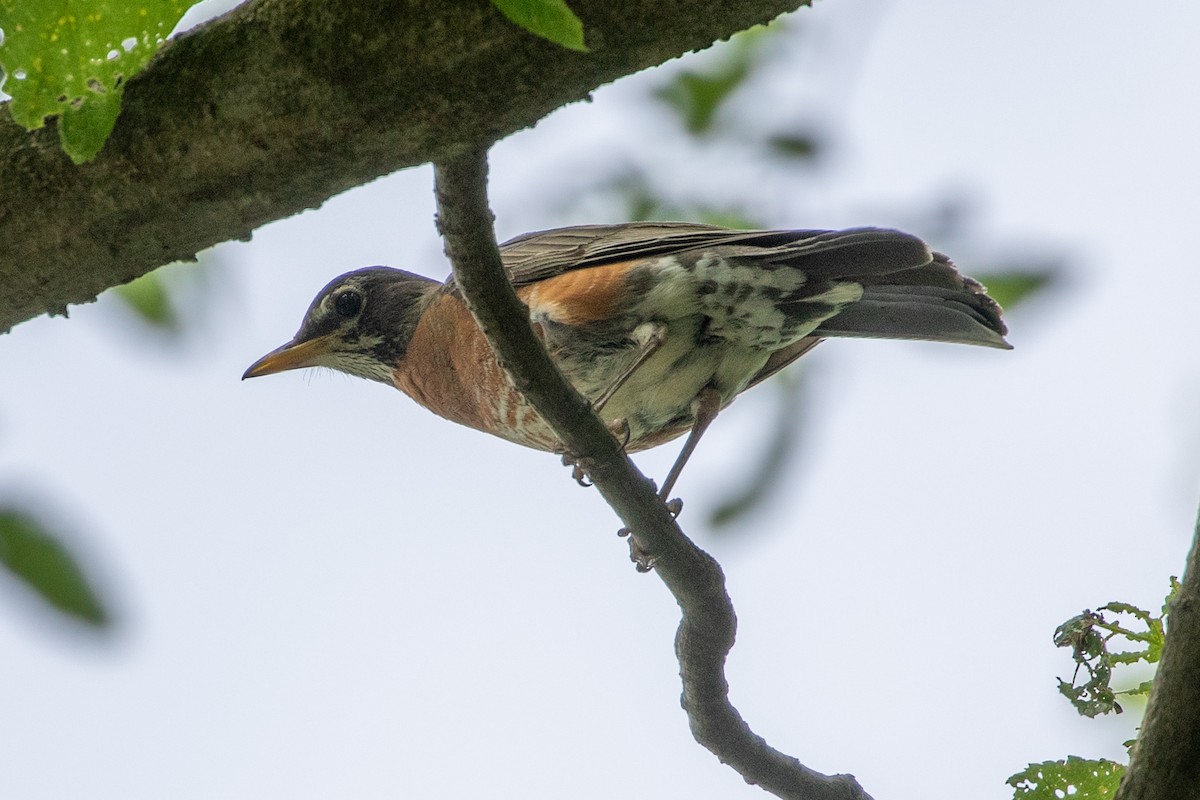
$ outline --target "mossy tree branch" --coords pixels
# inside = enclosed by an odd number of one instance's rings
[[[799,6],[804,0],[681,0],[667,4],[620,0],[573,0],[572,7],[583,20],[590,53],[577,53],[542,40],[508,22],[485,0],[366,0],[349,4],[312,0],[256,0],[166,45],[145,71],[129,81],[117,128],[95,161],[77,168],[60,150],[53,124],[30,135],[0,111],[0,332],[41,313],[64,313],[69,304],[91,301],[99,292],[224,241],[249,238],[257,226],[317,206],[333,195],[399,169],[444,158],[472,142],[492,141],[530,126],[557,107],[581,99],[598,86],[694,50]]]

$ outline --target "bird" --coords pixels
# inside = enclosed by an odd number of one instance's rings
[[[949,259],[912,234],[881,228],[834,230],[743,230],[677,221],[565,227],[525,234],[499,245],[502,261],[519,298],[528,308],[530,323],[560,371],[632,453],[689,435],[658,492],[665,502],[706,428],[739,394],[769,378],[827,338],[854,337],[925,340],[1010,349],[1001,309],[979,282],[960,273]],[[251,364],[242,379],[310,367],[325,367],[392,386],[445,419],[542,451],[564,452],[554,431],[514,386],[470,313],[453,277],[441,282],[400,269],[376,266],[350,271],[330,281],[314,298],[295,337]]]

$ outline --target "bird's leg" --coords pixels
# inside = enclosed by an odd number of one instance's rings
[[[692,401],[692,409],[694,416],[694,423],[682,449],[659,490],[659,497],[666,502],[683,468],[695,449],[702,435],[717,415],[721,407],[721,395],[713,386],[705,386]],[[669,501],[668,506],[672,508],[672,513],[677,515],[683,506],[679,501]]]
[[[697,394],[692,403],[694,418],[693,426],[681,451],[668,474],[658,495],[663,500],[672,516],[678,516],[682,509],[682,502],[679,498],[668,500],[669,495],[681,473],[684,466],[694,451],[702,435],[716,417],[721,407],[721,395],[713,386],[706,386]],[[648,572],[654,567],[654,558],[644,551],[628,527],[618,530],[618,536],[629,537],[630,557],[639,572]]]
[[[645,340],[640,346],[631,365],[618,376],[592,404],[594,411],[598,414],[612,397],[628,380],[664,343],[666,338],[666,324],[654,322],[643,326],[647,332]],[[587,487],[591,485],[584,470],[576,457],[569,453],[563,453],[563,465],[572,467],[572,476],[580,486]],[[631,434],[631,430],[626,419],[619,419],[606,424],[613,436],[619,441],[622,449],[628,444]]]
[[[638,327],[645,330],[645,340],[640,346],[631,365],[618,376],[610,385],[593,403],[594,412],[599,413],[613,396],[629,379],[666,341],[667,326],[660,322],[650,322]]]
[[[621,418],[606,424],[610,432],[619,443],[623,450],[629,443],[631,436],[631,429],[627,419]]]
[[[592,404],[593,410],[598,414],[615,394],[628,380],[662,345],[666,339],[666,325],[659,322],[652,322],[638,327],[645,331],[645,340],[640,346],[631,365],[618,376]],[[586,487],[591,485],[584,470],[575,456],[563,451],[562,459],[564,465],[572,467],[572,476],[579,485]],[[627,419],[618,419],[610,423],[606,423],[613,436],[619,441],[623,449],[628,443],[632,434]],[[535,332],[542,333],[540,326],[535,324]]]

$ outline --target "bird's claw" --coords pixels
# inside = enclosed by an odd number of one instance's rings
[[[627,527],[623,527],[618,530],[617,535],[623,538],[628,537],[630,552],[630,559],[635,565],[638,572],[646,573],[652,570],[655,562],[655,558],[645,551],[632,533],[631,529]]]
[[[635,569],[640,573],[647,573],[653,570],[655,562],[654,558],[638,547],[635,540],[630,538],[630,559],[635,565]]]
[[[561,454],[563,465],[572,468],[572,478],[581,486],[587,488],[593,485],[584,466],[585,459],[574,455],[566,450],[564,446],[560,445],[554,451]],[[618,419],[607,425],[610,432],[619,443],[622,450],[628,445],[631,435],[631,430],[627,420],[623,419]]]
[[[630,553],[630,559],[635,565],[636,570],[641,573],[647,573],[653,569],[655,562],[655,558],[646,551],[638,541],[636,537],[632,535],[629,528],[621,528],[618,532],[618,536],[624,537],[628,537]]]
[[[568,466],[572,468],[571,476],[581,486],[586,488],[593,485],[589,478],[585,469],[582,465],[582,460],[572,454],[564,452],[562,455],[562,462],[564,466]]]
[[[591,487],[593,484],[584,469],[577,463],[572,466],[572,478],[576,481],[579,486],[586,488]]]

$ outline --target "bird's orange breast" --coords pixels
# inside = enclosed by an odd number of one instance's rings
[[[424,309],[403,357],[392,374],[395,385],[427,409],[447,419],[536,449],[555,450],[559,442],[549,427],[512,384],[462,299],[454,293],[439,293]],[[638,262],[627,262],[571,271],[518,288],[517,294],[537,318],[572,327],[603,321],[620,312],[628,303],[626,275]],[[631,449],[640,449],[640,442],[630,442]]]
[[[434,299],[422,314],[405,354],[392,375],[395,385],[424,407],[449,420],[537,449],[552,450],[557,442],[551,431],[512,385],[463,301],[453,294],[442,294]]]

